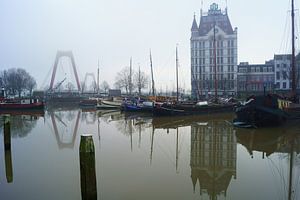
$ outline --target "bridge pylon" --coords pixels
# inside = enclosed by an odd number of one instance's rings
[[[72,51],[57,51],[56,57],[55,59],[54,66],[51,78],[50,86],[49,90],[53,90],[53,87],[56,73],[59,61],[61,57],[68,57],[71,61],[72,66],[73,70],[77,85],[78,91],[81,91],[81,88],[77,72],[76,67],[75,60]]]

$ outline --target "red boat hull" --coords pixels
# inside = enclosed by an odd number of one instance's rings
[[[0,111],[15,110],[21,111],[24,110],[40,110],[44,109],[44,103],[40,102],[36,103],[25,104],[17,103],[0,103]]]

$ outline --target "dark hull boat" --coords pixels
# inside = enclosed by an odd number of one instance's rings
[[[153,113],[156,116],[177,116],[192,115],[211,114],[216,113],[220,113],[233,112],[235,104],[214,104],[202,106],[199,106],[195,104],[190,105],[178,104],[163,104],[155,107]]]
[[[236,117],[233,122],[234,126],[246,128],[273,126],[280,125],[286,122],[290,117],[288,113],[282,109],[279,108],[278,103],[278,97],[274,95],[270,95],[256,96],[249,97],[247,102],[239,106],[235,109]]]
[[[94,108],[96,107],[98,102],[97,99],[87,99],[83,100],[79,102],[79,106],[85,108],[85,107]]]

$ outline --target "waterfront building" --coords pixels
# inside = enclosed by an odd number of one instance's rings
[[[275,75],[274,73],[275,81],[275,90],[279,93],[287,93],[291,91],[292,83],[292,73],[291,58],[291,54],[275,54],[274,57],[274,63]],[[299,93],[300,85],[300,53],[298,54],[297,54],[295,59],[296,61],[295,71],[296,81],[296,88],[298,93]]]
[[[254,94],[262,94],[265,92],[269,92],[274,90],[274,62],[275,61],[271,60],[270,61],[266,61],[265,64],[250,64],[247,62],[241,62],[238,66],[237,78],[237,82],[238,88],[237,88],[239,97],[240,96]]]
[[[191,125],[191,148],[190,159],[191,175],[194,191],[198,182],[199,184],[200,194],[210,196],[206,199],[217,199],[216,197],[221,195],[226,196],[227,189],[231,181],[232,177],[236,180],[236,174],[237,144],[234,130],[232,126],[223,120],[216,120],[208,122],[208,126]]]
[[[266,64],[250,64],[247,62],[242,62],[238,65],[237,80],[237,91],[238,95],[243,96],[243,95],[262,94],[265,92],[275,92],[281,94],[285,94],[291,92],[291,54],[275,54],[273,59],[264,63]],[[296,73],[297,91],[300,87],[300,53],[296,57]]]
[[[207,13],[201,12],[200,22],[198,26],[195,16],[192,24],[190,44],[191,50],[191,79],[192,95],[195,97],[202,97],[215,94],[215,70],[216,74],[218,95],[232,95],[236,94],[237,88],[236,82],[237,78],[237,28],[233,29],[227,13],[227,8],[223,11],[219,9],[217,4],[213,3]]]
[[[290,78],[291,72],[291,54],[284,54],[276,55],[275,53],[274,57],[275,73],[275,87],[277,91],[286,91],[291,89],[291,76]]]

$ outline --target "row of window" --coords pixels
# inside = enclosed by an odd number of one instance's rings
[[[198,82],[198,85],[193,87],[194,89],[199,88],[201,90],[203,89],[210,90],[215,88],[215,84],[214,80],[212,80],[208,81]],[[233,90],[234,88],[234,81],[228,81],[224,82],[218,81],[217,85],[217,89],[220,90]]]
[[[272,90],[274,86],[273,83],[265,83],[267,84],[259,83],[254,83],[250,84],[246,83],[243,84],[239,83],[238,86],[238,90],[241,91],[258,91],[256,92],[260,91],[264,91],[264,88],[267,92],[268,91]]]
[[[205,82],[205,81],[214,80],[215,73],[214,75],[214,73],[206,74],[205,74],[196,73],[192,74],[192,79],[196,80],[200,80],[201,82],[201,80]],[[223,81],[234,80],[234,73],[229,73],[225,74],[217,74],[217,80]]]
[[[209,52],[209,56],[214,56],[215,52],[214,53],[214,49],[209,49],[209,51],[203,50],[193,50],[191,51],[192,57],[206,57],[207,52]],[[226,53],[226,49],[216,49],[216,56],[223,56],[224,54],[223,52],[225,51]],[[234,56],[234,49],[227,49],[227,55],[230,56]]]
[[[262,67],[239,67],[238,71],[241,73],[254,72],[271,72],[275,71],[272,69],[274,68],[270,66],[266,67],[268,66],[264,66]],[[250,70],[248,69],[250,68]]]
[[[291,65],[290,64],[282,63],[280,64],[276,64],[277,69],[280,68],[285,68],[289,67],[289,69]]]
[[[279,79],[286,80],[288,79],[288,72],[286,71],[280,71],[282,72],[278,71],[276,73],[276,79],[279,80]]]
[[[280,82],[276,82],[275,88],[278,89],[291,89],[292,83],[291,85],[291,81],[289,84],[286,82],[282,82],[282,85],[280,85]]]
[[[234,57],[217,57],[216,60],[216,64],[235,64],[235,62]],[[206,63],[206,59],[204,58],[194,58],[191,60],[191,64],[194,65],[205,65]],[[215,63],[215,59],[214,57],[210,57],[209,62],[209,63],[206,64],[214,65]],[[227,61],[226,63],[223,61]]]
[[[250,75],[252,76],[246,75],[239,75],[238,77],[238,81],[243,81],[247,82],[254,81],[260,82],[258,81],[263,82],[274,82],[274,76],[272,75]]]
[[[198,67],[193,67],[193,71],[194,73],[198,73],[200,72],[205,73],[206,69],[205,71],[205,66],[196,66]],[[221,65],[217,65],[217,72],[224,72],[224,67],[226,66]],[[227,72],[234,72],[234,66],[232,65],[228,65],[227,68]],[[208,71],[213,72],[216,70],[214,70],[214,66],[210,66],[209,68],[210,70]]]
[[[192,42],[192,48],[197,48],[201,49],[201,48],[203,49],[208,47],[208,46],[212,48],[214,46],[213,43],[213,39],[209,40],[211,41],[196,41]],[[228,40],[216,40],[216,47],[223,47],[225,46],[230,47],[234,47],[235,41],[232,39]]]

